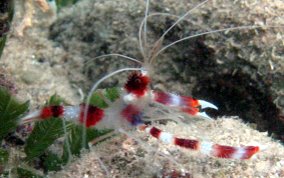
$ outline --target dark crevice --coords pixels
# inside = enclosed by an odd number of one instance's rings
[[[251,123],[255,123],[258,130],[263,132],[268,131],[269,135],[273,135],[277,139],[281,139],[281,137],[284,133],[284,124],[280,120],[279,111],[273,102],[270,90],[268,85],[258,76],[255,80],[250,75],[240,70],[237,71],[229,71],[225,73],[216,73],[213,77],[209,77],[201,79],[193,90],[193,95],[198,98],[205,98],[209,101],[213,101],[219,107],[219,111],[207,111],[214,117],[227,115],[228,116],[238,116],[246,122]]]

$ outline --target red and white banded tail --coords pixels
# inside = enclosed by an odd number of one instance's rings
[[[48,106],[44,107],[40,110],[35,111],[29,114],[22,118],[21,119],[21,123],[27,123],[42,120],[48,119],[52,117],[60,117],[64,116],[64,107],[60,105],[58,106]]]
[[[172,107],[179,108],[181,111],[193,116],[200,116],[211,119],[205,112],[200,112],[199,108],[203,109],[206,108],[212,108],[217,110],[219,108],[213,104],[203,100],[198,100],[191,97],[185,96],[180,96],[175,94],[162,92],[153,92],[153,95],[154,101],[170,107]]]
[[[21,123],[27,123],[35,121],[39,121],[49,119],[53,117],[57,117],[64,118],[69,121],[75,122],[76,123],[85,124],[88,129],[88,127],[92,127],[94,126],[103,119],[104,115],[104,110],[101,109],[95,106],[89,105],[88,104],[87,113],[85,116],[84,112],[86,109],[86,104],[83,103],[78,106],[60,106],[62,105],[56,106],[48,106],[44,107],[40,110],[31,113],[21,119]]]
[[[144,131],[154,137],[166,144],[173,144],[178,146],[184,148],[195,150],[197,150],[204,154],[209,155],[220,158],[235,159],[248,159],[250,158],[256,153],[260,150],[258,146],[249,146],[235,147],[216,144],[210,142],[194,140],[192,139],[187,139],[176,137],[169,133],[163,131],[155,127],[150,127],[146,125],[142,125],[138,128],[143,131]]]

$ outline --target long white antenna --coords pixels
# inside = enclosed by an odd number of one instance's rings
[[[111,53],[113,54],[108,54],[99,56],[85,62],[86,64],[89,63],[94,60],[107,57],[111,56],[115,56],[130,60],[131,61],[138,63],[142,65],[142,62],[134,58],[120,54],[116,53]]]
[[[153,57],[154,58],[156,57],[162,52],[168,48],[176,44],[189,39],[204,35],[209,34],[217,33],[226,31],[230,31],[244,29],[253,29],[266,27],[268,26],[263,26],[259,25],[260,26],[243,26],[233,27],[221,29],[214,30],[201,33],[185,37],[174,42],[167,45],[157,52]],[[283,28],[284,26],[269,26],[271,28],[278,28],[282,27]]]
[[[167,29],[164,33],[158,40],[158,41],[162,40],[169,31],[173,28],[181,21],[187,16],[194,10],[198,8],[208,2],[210,0],[206,0],[204,1],[201,3],[200,3],[188,11],[175,22],[171,27]]]
[[[163,39],[168,32],[173,28],[181,21],[193,11],[203,5],[209,1],[210,0],[206,0],[202,2],[195,6],[191,9],[189,10],[174,23],[171,27],[167,29],[164,33],[155,43],[159,44],[156,42],[162,42]],[[151,59],[150,63],[153,63],[154,60],[157,55],[156,54],[152,57],[151,55]]]
[[[147,42],[147,18],[149,10],[149,1],[151,0],[147,0],[146,3],[145,18],[144,16],[145,21],[144,26],[144,40],[145,54],[146,59],[148,56],[148,52],[147,47],[148,49]]]
[[[145,55],[144,46],[143,48],[142,39],[142,29],[146,20],[151,17],[156,16],[168,16],[178,18],[180,18],[180,16],[171,14],[169,13],[154,13],[150,14],[143,19],[139,27],[139,45],[140,51],[142,55],[144,58],[144,60],[147,59]],[[182,20],[190,22],[190,21],[186,19],[182,19]],[[144,62],[146,62],[145,60]]]

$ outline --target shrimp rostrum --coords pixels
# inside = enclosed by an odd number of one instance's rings
[[[154,69],[154,65],[158,55],[166,49],[175,44],[194,37],[204,35],[208,32],[184,38],[162,47],[163,40],[167,33],[195,9],[201,6],[207,2],[206,0],[199,4],[182,16],[169,28],[165,32],[150,48],[147,44],[147,19],[152,16],[162,15],[175,17],[178,17],[170,14],[160,13],[148,14],[149,8],[149,0],[147,0],[146,7],[145,16],[141,23],[139,31],[139,42],[140,50],[144,60],[139,60],[119,54],[110,54],[97,57],[96,58],[102,58],[112,56],[118,57],[135,62],[141,67],[131,68],[131,67],[120,69],[109,74],[99,80],[94,84],[87,97],[87,102],[76,106],[67,106],[59,105],[47,106],[37,111],[33,112],[22,118],[22,123],[45,120],[54,117],[59,117],[78,124],[83,124],[86,128],[107,129],[113,129],[119,132],[126,133],[137,129],[144,132],[166,144],[172,144],[186,149],[195,150],[207,155],[220,158],[243,159],[249,159],[260,150],[259,146],[243,146],[237,147],[218,144],[207,141],[183,138],[174,135],[163,131],[158,128],[150,125],[151,121],[160,120],[154,116],[158,116],[150,113],[153,111],[153,105],[157,105],[164,110],[158,113],[166,115],[168,110],[181,113],[190,117],[200,117],[210,121],[211,119],[204,111],[205,108],[219,109],[215,105],[204,100],[197,99],[187,96],[182,96],[167,92],[155,91],[150,88],[151,76]],[[92,95],[97,89],[100,84],[107,79],[117,74],[126,71],[131,71],[125,84],[120,90],[120,96],[113,102],[103,98],[109,107],[103,109],[89,103]],[[225,29],[216,30],[210,33],[247,28],[249,27],[233,27]],[[169,119],[179,123],[183,123],[184,119],[178,118],[171,118]],[[250,28],[257,28],[256,26]],[[173,117],[176,115],[170,115]]]

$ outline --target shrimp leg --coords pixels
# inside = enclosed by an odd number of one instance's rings
[[[243,146],[239,147],[227,146],[213,143],[205,141],[197,141],[199,140],[180,138],[175,136],[169,133],[163,131],[155,127],[144,125],[140,125],[138,130],[144,131],[154,137],[166,144],[173,144],[180,147],[188,149],[200,151],[201,153],[215,157],[221,158],[232,159],[248,159],[252,157],[255,153],[259,152],[260,148],[257,146]]]

